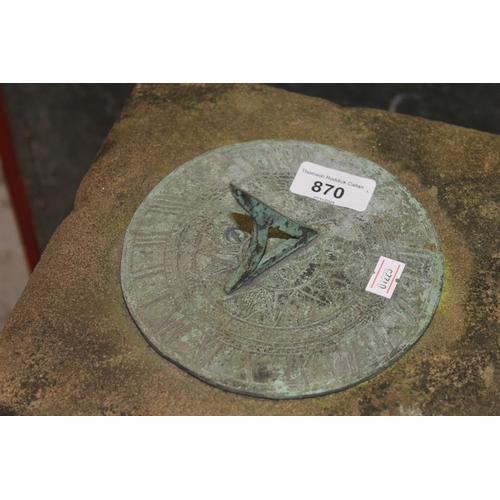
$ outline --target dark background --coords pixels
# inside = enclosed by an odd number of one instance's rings
[[[19,170],[26,188],[33,218],[35,235],[40,252],[44,249],[54,231],[71,210],[77,189],[98,150],[121,111],[135,84],[3,84],[2,88],[10,131]],[[269,84],[283,89],[330,100],[342,106],[377,108],[440,121],[496,134],[500,134],[500,84],[300,84]]]

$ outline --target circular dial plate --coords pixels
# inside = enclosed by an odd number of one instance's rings
[[[145,337],[159,353],[199,378],[218,387],[240,393],[269,398],[292,398],[312,396],[338,391],[370,378],[392,364],[414,344],[426,329],[438,304],[442,284],[443,262],[437,235],[423,207],[395,177],[369,160],[329,146],[296,141],[255,141],[230,146],[206,153],[177,168],[155,187],[136,212],[127,230],[122,259],[122,288],[128,309]],[[306,247],[295,252],[231,294],[224,293],[224,285],[244,257],[252,228],[250,216],[237,204],[230,191],[230,182],[297,223],[318,231],[320,235]],[[376,188],[367,209],[363,212],[332,205],[290,192],[290,186],[300,165],[305,161],[375,180]],[[390,299],[365,291],[381,256],[405,263],[405,268]],[[270,232],[266,252],[284,241]]]

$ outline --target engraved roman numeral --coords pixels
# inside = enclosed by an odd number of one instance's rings
[[[154,212],[164,214],[181,215],[189,211],[193,207],[187,201],[176,199],[155,199],[148,210]]]
[[[152,298],[143,302],[139,305],[140,308],[147,307],[148,307],[161,301],[170,297],[170,293],[162,293],[162,294]]]
[[[211,341],[211,336],[205,333],[203,340],[198,349],[196,353],[194,358],[194,362],[203,367],[207,367],[210,362],[214,357],[220,350],[225,344],[221,341]]]
[[[250,354],[248,351],[245,351],[246,370],[247,382],[249,383],[253,383],[253,373],[251,365]]]
[[[305,365],[306,363],[302,355],[292,354],[288,356],[287,361],[286,379],[288,384],[293,384],[292,375],[294,372],[300,374],[303,382],[307,387],[310,383],[306,372]]]
[[[360,334],[367,348],[376,354],[381,350],[387,354],[391,354],[395,348],[388,335],[386,330],[380,329],[378,330],[373,327],[370,327],[370,335],[363,331]]]
[[[162,331],[162,335],[166,335],[164,341],[168,343],[178,339],[180,335],[190,330],[194,325],[185,317],[176,320],[173,322],[165,326]]]
[[[409,258],[415,258],[419,260],[423,259],[428,260],[433,258],[433,254],[428,250],[423,248],[421,249],[410,249],[398,250],[398,259],[403,262]],[[405,256],[402,259],[401,256]]]
[[[272,149],[262,150],[263,155],[265,156],[272,168],[273,173],[281,171],[282,172],[288,172],[295,170],[287,164],[288,162],[283,161],[279,160],[275,154]],[[298,168],[299,164],[295,167]]]
[[[193,327],[193,323],[181,312],[179,306],[174,306],[164,319],[161,322],[157,327],[157,331],[161,336],[164,342],[171,342],[178,339],[180,335],[191,329]],[[180,313],[180,317],[174,318],[175,313]]]
[[[411,269],[410,271],[409,269],[407,273],[406,267],[405,270],[402,275],[398,278],[399,283],[402,284],[409,282],[413,282],[413,283],[417,282],[422,283],[426,286],[429,282],[429,277],[423,276],[416,274],[412,273]]]
[[[389,313],[393,315],[400,322],[409,323],[410,319],[406,313],[405,315],[405,310],[400,306],[398,302],[394,301],[394,307],[392,307],[389,311]]]
[[[415,319],[419,319],[419,317],[417,313],[404,301],[399,297],[395,295],[395,296],[392,297],[392,300],[398,305],[405,311],[406,311]]]
[[[337,346],[335,344],[333,347],[326,349],[323,350],[322,353],[327,361],[327,363],[331,372],[333,376],[334,376],[338,375],[334,367],[333,360],[333,356],[336,350],[337,350]]]
[[[251,160],[246,156],[242,153],[240,153],[239,158],[233,160],[238,166],[242,166],[245,172],[251,171],[255,171],[255,166],[253,160]]]
[[[276,165],[279,169],[281,167],[282,170],[289,171],[296,173],[297,170],[302,162],[296,158],[291,158],[286,152],[282,152],[279,157],[271,150],[268,152],[273,155],[275,159]]]
[[[393,234],[399,242],[405,244],[409,247],[411,246],[413,249],[420,250],[424,252],[433,251],[428,248],[429,244],[435,243],[427,237],[424,233],[423,235],[411,236],[407,234]]]
[[[156,266],[151,266],[151,267],[138,270],[132,272],[132,277],[134,278],[138,278],[138,279],[163,273],[165,269],[163,265],[154,265]]]
[[[140,231],[136,235],[134,241],[134,246],[164,245],[168,240],[169,236],[168,232],[141,231]]]
[[[359,372],[359,361],[357,352],[355,346],[351,340],[344,342],[338,346],[338,350],[334,354],[334,367],[336,372],[341,375],[342,378],[349,378]]]

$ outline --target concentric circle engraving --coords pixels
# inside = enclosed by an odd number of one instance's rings
[[[149,194],[135,214],[127,231],[122,260],[122,288],[129,311],[147,340],[165,357],[206,382],[236,392],[270,398],[291,398],[313,396],[341,390],[373,376],[394,362],[415,343],[425,330],[437,306],[442,284],[443,266],[438,237],[424,209],[402,184],[384,169],[364,158],[328,146],[295,141],[254,141],[214,150],[192,160],[172,172]],[[241,261],[248,247],[252,228],[251,218],[236,202],[228,188],[231,182],[293,221],[319,232],[319,236],[308,245],[285,258],[246,285],[230,294],[224,293],[224,285]],[[377,185],[367,210],[359,212],[291,193],[289,189],[298,168],[305,161],[375,180]],[[365,291],[380,256],[406,263],[406,267],[390,300]],[[270,230],[266,251],[282,243],[286,235]]]

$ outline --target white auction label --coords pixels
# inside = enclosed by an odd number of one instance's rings
[[[391,298],[394,291],[397,285],[397,281],[404,270],[405,264],[385,257],[381,256],[378,262],[374,272],[365,290],[372,293],[388,298]]]
[[[365,211],[376,187],[376,183],[374,180],[353,175],[309,162],[302,162],[290,187],[290,192],[335,205],[350,208],[359,211]]]

